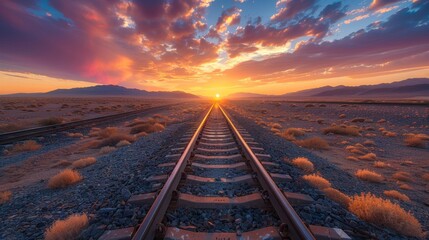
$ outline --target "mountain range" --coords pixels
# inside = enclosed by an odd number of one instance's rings
[[[350,86],[346,86],[342,85],[333,87],[331,86],[327,86],[315,88],[279,95],[265,95],[249,93],[243,93],[233,94],[227,97],[230,98],[257,98],[264,97],[289,98],[369,98],[367,97],[375,98],[401,98],[424,97],[429,97],[429,78],[414,78],[401,81],[372,85]]]
[[[53,96],[57,97],[70,96],[128,96],[150,98],[188,98],[186,99],[195,98],[199,98],[198,96],[188,93],[180,91],[149,91],[137,89],[127,88],[121,86],[113,85],[98,85],[96,86],[79,88],[65,89],[59,89],[44,93],[13,94],[13,96]]]

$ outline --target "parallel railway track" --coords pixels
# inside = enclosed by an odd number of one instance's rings
[[[148,112],[152,110],[160,110],[168,108],[178,104],[170,104],[166,105],[153,107],[115,114],[93,118],[76,121],[65,123],[41,127],[27,129],[4,133],[0,135],[0,145],[12,143],[17,141],[24,140],[34,137],[55,133],[66,130],[78,128],[86,126],[114,121],[134,116]]]
[[[171,162],[160,164],[159,167],[173,167],[169,175],[153,175],[147,182],[164,182],[161,191],[134,195],[127,201],[132,204],[151,204],[150,208],[139,226],[121,229],[108,230],[99,239],[103,240],[110,239],[211,239],[222,240],[247,239],[350,239],[341,229],[306,225],[295,211],[292,205],[305,204],[311,202],[312,198],[304,194],[283,192],[275,183],[281,181],[288,182],[291,176],[284,174],[268,173],[264,166],[277,164],[270,161],[270,156],[263,153],[263,149],[251,137],[244,129],[237,128],[222,107],[217,104],[213,104],[195,131],[186,133],[173,150],[171,155],[166,156]],[[198,209],[196,218],[200,217],[202,222],[207,222],[206,226],[185,226],[179,221],[173,220],[175,216],[179,217],[184,214],[192,214],[193,209]],[[253,224],[244,224],[240,218],[233,220],[223,219],[224,224],[220,222],[217,218],[231,212],[246,212],[246,217],[252,220]],[[224,225],[222,229],[215,227],[214,221]]]

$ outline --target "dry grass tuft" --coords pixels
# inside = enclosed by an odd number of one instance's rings
[[[364,220],[381,226],[390,228],[404,235],[416,237],[423,237],[422,227],[418,220],[410,213],[401,208],[398,204],[393,203],[389,200],[379,198],[370,193],[363,193],[360,195],[356,195],[352,197],[349,207],[349,210],[360,218]]]
[[[79,235],[88,225],[88,218],[86,214],[73,214],[65,219],[56,221],[46,230],[45,235],[45,240],[60,240],[77,239]]]
[[[411,186],[407,184],[401,183],[400,185],[399,183],[399,188],[405,190],[413,190],[413,186],[412,188]]]
[[[289,128],[279,135],[286,139],[290,141],[295,140],[295,138],[301,136],[305,135],[305,130],[301,128]]]
[[[370,140],[367,140],[363,142],[363,145],[368,146],[375,146],[376,145],[374,141]]]
[[[351,120],[351,122],[355,123],[358,122],[362,122],[360,123],[365,122],[366,119],[364,118],[355,118]]]
[[[9,151],[9,153],[16,153],[30,151],[35,151],[41,148],[42,146],[35,141],[33,140],[29,140],[22,143],[15,144]]]
[[[379,168],[383,168],[388,167],[391,165],[384,162],[378,161],[375,162],[374,163],[374,167]]]
[[[394,132],[390,131],[382,131],[382,133],[384,136],[391,137],[395,137],[398,135]]]
[[[407,136],[404,140],[406,146],[418,148],[426,148],[426,144],[423,138],[421,138],[415,135],[411,136]]]
[[[128,134],[120,133],[116,133],[102,140],[97,146],[97,148],[101,147],[110,146],[115,146],[120,142],[122,141],[133,142],[136,140],[136,137],[132,135]]]
[[[12,192],[8,191],[4,191],[0,192],[0,205],[5,203],[9,201],[12,195]]]
[[[358,161],[360,160],[356,157],[352,156],[349,156],[345,158],[348,160],[354,161]]]
[[[351,200],[350,197],[338,190],[330,187],[322,190],[328,198],[340,204],[345,207],[348,207]]]
[[[392,179],[393,178],[400,181],[407,182],[412,182],[412,177],[410,173],[402,171],[400,171],[395,173],[392,175]]]
[[[68,186],[76,183],[82,180],[82,176],[77,171],[69,169],[66,169],[49,179],[48,186],[50,188],[56,189],[59,188],[64,188]]]
[[[88,158],[83,158],[73,162],[72,165],[75,168],[83,168],[93,164],[97,161],[96,160],[94,157],[86,157]]]
[[[364,155],[359,157],[358,158],[362,160],[371,161],[375,161],[377,158],[376,154],[372,153],[368,153]]]
[[[52,168],[62,168],[70,166],[72,163],[66,160],[61,160],[59,161],[52,166]]]
[[[429,182],[429,173],[426,173],[422,175],[422,179]]]
[[[355,174],[358,178],[362,180],[371,182],[375,183],[379,183],[383,181],[384,179],[381,175],[375,172],[371,171],[367,169],[360,169],[362,170],[357,170]]]
[[[67,133],[68,138],[69,137],[78,138],[83,137],[83,134],[81,133]]]
[[[165,129],[164,125],[161,124],[156,122],[155,123],[149,122],[145,122],[132,127],[132,128],[130,132],[132,134],[137,134],[143,132],[148,133],[159,132],[164,130]]]
[[[309,174],[311,175],[307,175],[303,176],[303,179],[307,181],[310,185],[319,189],[323,189],[331,187],[331,183],[326,179],[318,175],[314,174]]]
[[[333,134],[351,136],[359,136],[360,134],[358,129],[354,127],[346,126],[333,126],[323,129],[323,133],[326,134],[332,133]]]
[[[108,146],[104,146],[106,147],[102,147],[99,152],[101,153],[99,154],[107,154],[111,152],[116,150],[116,148],[114,147]]]
[[[116,147],[122,147],[127,146],[131,144],[129,141],[125,140],[122,140],[116,144]]]
[[[395,199],[407,202],[410,202],[410,198],[406,195],[399,192],[395,190],[386,190],[385,192],[384,190],[384,195],[388,197],[391,197]]]
[[[305,140],[300,140],[296,141],[296,144],[300,145],[299,146],[311,149],[320,150],[325,150],[329,149],[329,145],[327,141],[319,137],[312,137],[314,138],[303,139]]]
[[[339,118],[343,119],[341,118],[346,118],[346,114],[341,114],[340,113]]]
[[[305,171],[306,172],[312,172],[314,171],[314,167],[313,163],[306,158],[304,157],[300,157],[293,159],[291,163],[295,166]]]

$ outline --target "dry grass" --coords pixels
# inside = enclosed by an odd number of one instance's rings
[[[66,160],[61,160],[59,161],[52,166],[52,168],[63,168],[71,165],[72,163]]]
[[[398,135],[394,132],[390,131],[382,131],[382,133],[384,136],[391,137],[395,137]]]
[[[304,157],[300,157],[293,159],[291,163],[295,166],[305,171],[306,172],[312,172],[314,171],[314,167],[313,163],[306,158]]]
[[[422,175],[422,179],[429,182],[429,173],[426,173]]]
[[[5,203],[9,201],[12,195],[12,192],[8,191],[4,191],[0,192],[0,205]]]
[[[353,127],[347,126],[333,126],[323,129],[323,133],[326,134],[332,133],[333,134],[351,136],[359,136],[360,134],[358,129]]]
[[[383,176],[375,172],[371,171],[367,169],[360,169],[362,170],[357,170],[355,174],[359,179],[366,181],[375,183],[379,183],[383,181],[384,180]]]
[[[122,147],[127,146],[131,144],[129,141],[125,140],[122,140],[116,144],[116,147]]]
[[[79,235],[88,225],[88,218],[86,214],[73,214],[65,219],[56,221],[46,230],[45,235],[45,240],[62,240],[77,239]]]
[[[418,237],[423,237],[423,233],[421,225],[417,219],[410,213],[401,208],[398,204],[392,203],[391,201],[379,198],[370,193],[363,193],[360,195],[356,195],[352,198],[348,209],[360,218],[364,220],[381,226],[390,228],[404,235]]]
[[[402,171],[400,171],[395,173],[392,175],[392,179],[393,178],[400,181],[407,182],[412,182],[412,177],[410,173]]]
[[[371,161],[375,161],[377,158],[376,154],[372,153],[368,153],[362,156],[357,157],[362,160]]]
[[[329,145],[327,141],[319,137],[312,137],[314,138],[309,138],[302,140],[295,141],[297,142],[295,143],[299,145],[299,146],[311,149],[320,150],[325,150],[329,149]]]
[[[130,133],[133,134],[137,134],[143,132],[148,133],[159,132],[164,130],[165,129],[164,125],[161,124],[156,122],[154,123],[150,122],[146,122],[137,125],[131,129]]]
[[[357,122],[361,122],[361,123],[365,122],[366,119],[364,118],[355,118],[351,120],[351,122],[356,123]]]
[[[378,161],[375,162],[374,163],[374,167],[379,168],[383,168],[388,167],[391,165],[384,162]]]
[[[410,198],[406,195],[395,190],[387,190],[383,192],[385,196],[393,198],[399,200],[407,202],[410,202]]]
[[[419,137],[415,135],[411,136],[407,136],[404,140],[406,146],[418,148],[426,148],[426,144],[424,139]]]
[[[303,179],[309,183],[312,186],[319,189],[323,189],[331,187],[331,183],[326,179],[318,175],[314,174],[309,174],[311,175],[307,175],[303,176]]]
[[[83,134],[81,133],[68,133],[67,136],[69,137],[78,138],[83,137]]]
[[[350,197],[338,190],[330,187],[322,190],[325,194],[327,197],[345,207],[348,207],[351,200]]]
[[[43,119],[38,122],[40,124],[38,125],[45,126],[49,126],[63,123],[64,119],[62,118],[56,117],[53,117],[49,118]]]
[[[412,188],[411,186],[407,184],[401,183],[400,185],[399,183],[399,188],[405,190],[413,190],[413,186]]]
[[[101,153],[99,154],[107,154],[111,152],[116,150],[116,148],[114,147],[108,146],[104,146],[106,147],[102,147],[99,152]]]
[[[30,151],[35,151],[41,148],[42,146],[35,141],[33,140],[29,140],[22,143],[15,144],[9,151],[9,153],[16,153]]]
[[[305,135],[305,130],[301,128],[288,128],[282,133],[281,134],[282,137],[290,141],[295,140],[295,138],[301,136]]]
[[[0,124],[0,133],[3,133],[16,131],[21,129],[24,127],[15,124],[11,124],[7,123],[9,124]]]
[[[343,119],[341,118],[346,118],[346,114],[341,114],[340,113],[339,118]]]
[[[120,142],[126,140],[124,141],[130,142],[134,142],[136,139],[136,137],[132,135],[128,134],[120,133],[115,133],[110,136],[100,141],[100,142],[97,146],[97,148],[101,147],[110,146],[115,146]]]
[[[366,146],[375,146],[375,142],[371,140],[367,140],[363,142],[363,145]]]
[[[354,161],[358,161],[360,160],[356,157],[352,156],[349,156],[345,158],[348,160]]]
[[[72,165],[75,168],[83,168],[93,164],[97,161],[96,160],[94,157],[86,157],[88,158],[83,158],[73,162]]]
[[[77,171],[69,169],[66,169],[51,178],[50,179],[48,183],[48,187],[53,189],[60,188],[64,188],[68,186],[76,183],[82,180],[82,176]]]

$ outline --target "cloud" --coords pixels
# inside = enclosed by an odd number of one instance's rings
[[[298,14],[307,10],[314,5],[316,1],[314,0],[278,0],[276,4],[277,7],[281,7],[277,13],[272,16],[271,17],[271,21],[274,22],[283,22],[291,20]]]
[[[390,16],[388,20],[377,25],[370,26],[368,30],[360,30],[341,39],[330,42],[310,42],[303,44],[292,53],[286,53],[260,61],[249,61],[238,64],[234,67],[223,72],[225,77],[240,79],[250,78],[254,80],[258,79],[267,82],[304,81],[339,76],[354,76],[376,74],[429,67],[429,22],[429,3],[414,4],[413,9],[405,8]]]
[[[367,14],[362,15],[358,16],[357,16],[351,19],[348,19],[344,21],[345,24],[349,24],[353,22],[362,20],[367,18],[371,15]]]
[[[377,10],[387,5],[389,5],[400,1],[402,0],[373,0],[369,8],[372,10]]]

